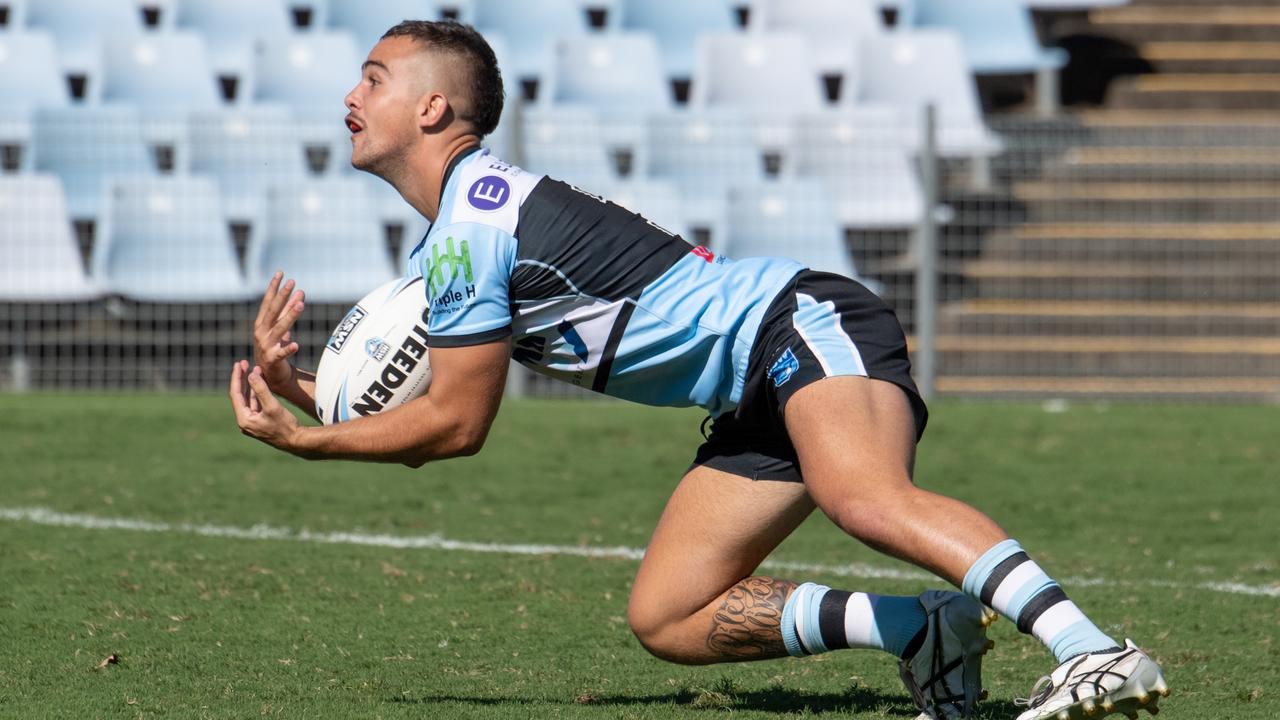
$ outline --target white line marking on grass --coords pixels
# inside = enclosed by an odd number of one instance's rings
[[[125,518],[107,518],[83,514],[62,513],[46,508],[0,508],[0,520],[50,526],[97,530],[121,530],[249,540],[277,540],[309,543],[518,555],[558,555],[639,561],[644,555],[644,549],[625,547],[605,547],[535,544],[506,544],[451,540],[438,535],[404,536],[356,532],[316,532],[269,526],[264,524],[245,527],[167,523]],[[766,560],[762,567],[778,570],[860,578],[934,581],[939,579],[923,571],[879,567],[865,564],[830,565]],[[1170,581],[1119,581],[1100,578],[1066,578],[1063,582],[1069,586],[1152,586],[1172,589],[1191,588],[1223,593],[1280,598],[1280,584],[1256,586],[1233,582],[1206,582],[1187,584]]]

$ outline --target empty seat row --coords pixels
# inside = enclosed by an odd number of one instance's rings
[[[206,177],[118,178],[109,183],[107,206],[85,272],[59,181],[53,176],[36,174],[0,177],[0,301],[74,301],[115,293],[144,302],[232,302],[252,299],[276,269],[284,268],[314,302],[348,302],[407,269],[406,260],[415,243],[412,235],[403,243],[400,260],[393,262],[363,183],[347,177],[268,188],[266,226],[247,242],[243,272],[215,182]],[[815,268],[858,276],[825,187],[813,181],[737,184],[721,197],[722,236],[713,248],[736,257],[783,255],[795,258]],[[613,199],[683,233],[699,229],[680,217],[686,201],[673,186],[653,182],[618,185],[608,189]]]

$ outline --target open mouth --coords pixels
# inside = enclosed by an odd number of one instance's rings
[[[346,117],[346,124],[348,128],[353,135],[360,132],[364,129],[360,124],[350,117]]]

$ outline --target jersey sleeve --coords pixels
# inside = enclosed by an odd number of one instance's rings
[[[509,299],[510,282],[516,259],[516,238],[500,229],[477,223],[456,223],[431,233],[417,253],[418,267],[423,277],[429,302],[428,345],[434,347],[462,347],[495,341],[511,334],[512,320]]]

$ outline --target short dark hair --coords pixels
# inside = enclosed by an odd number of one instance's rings
[[[484,136],[493,132],[499,122],[504,102],[504,91],[501,73],[494,52],[482,35],[472,27],[452,20],[437,21],[405,20],[389,29],[382,38],[405,36],[413,38],[436,50],[463,57],[469,70],[469,76],[464,84],[469,93],[470,109],[467,117],[460,118],[471,122],[478,134]]]

